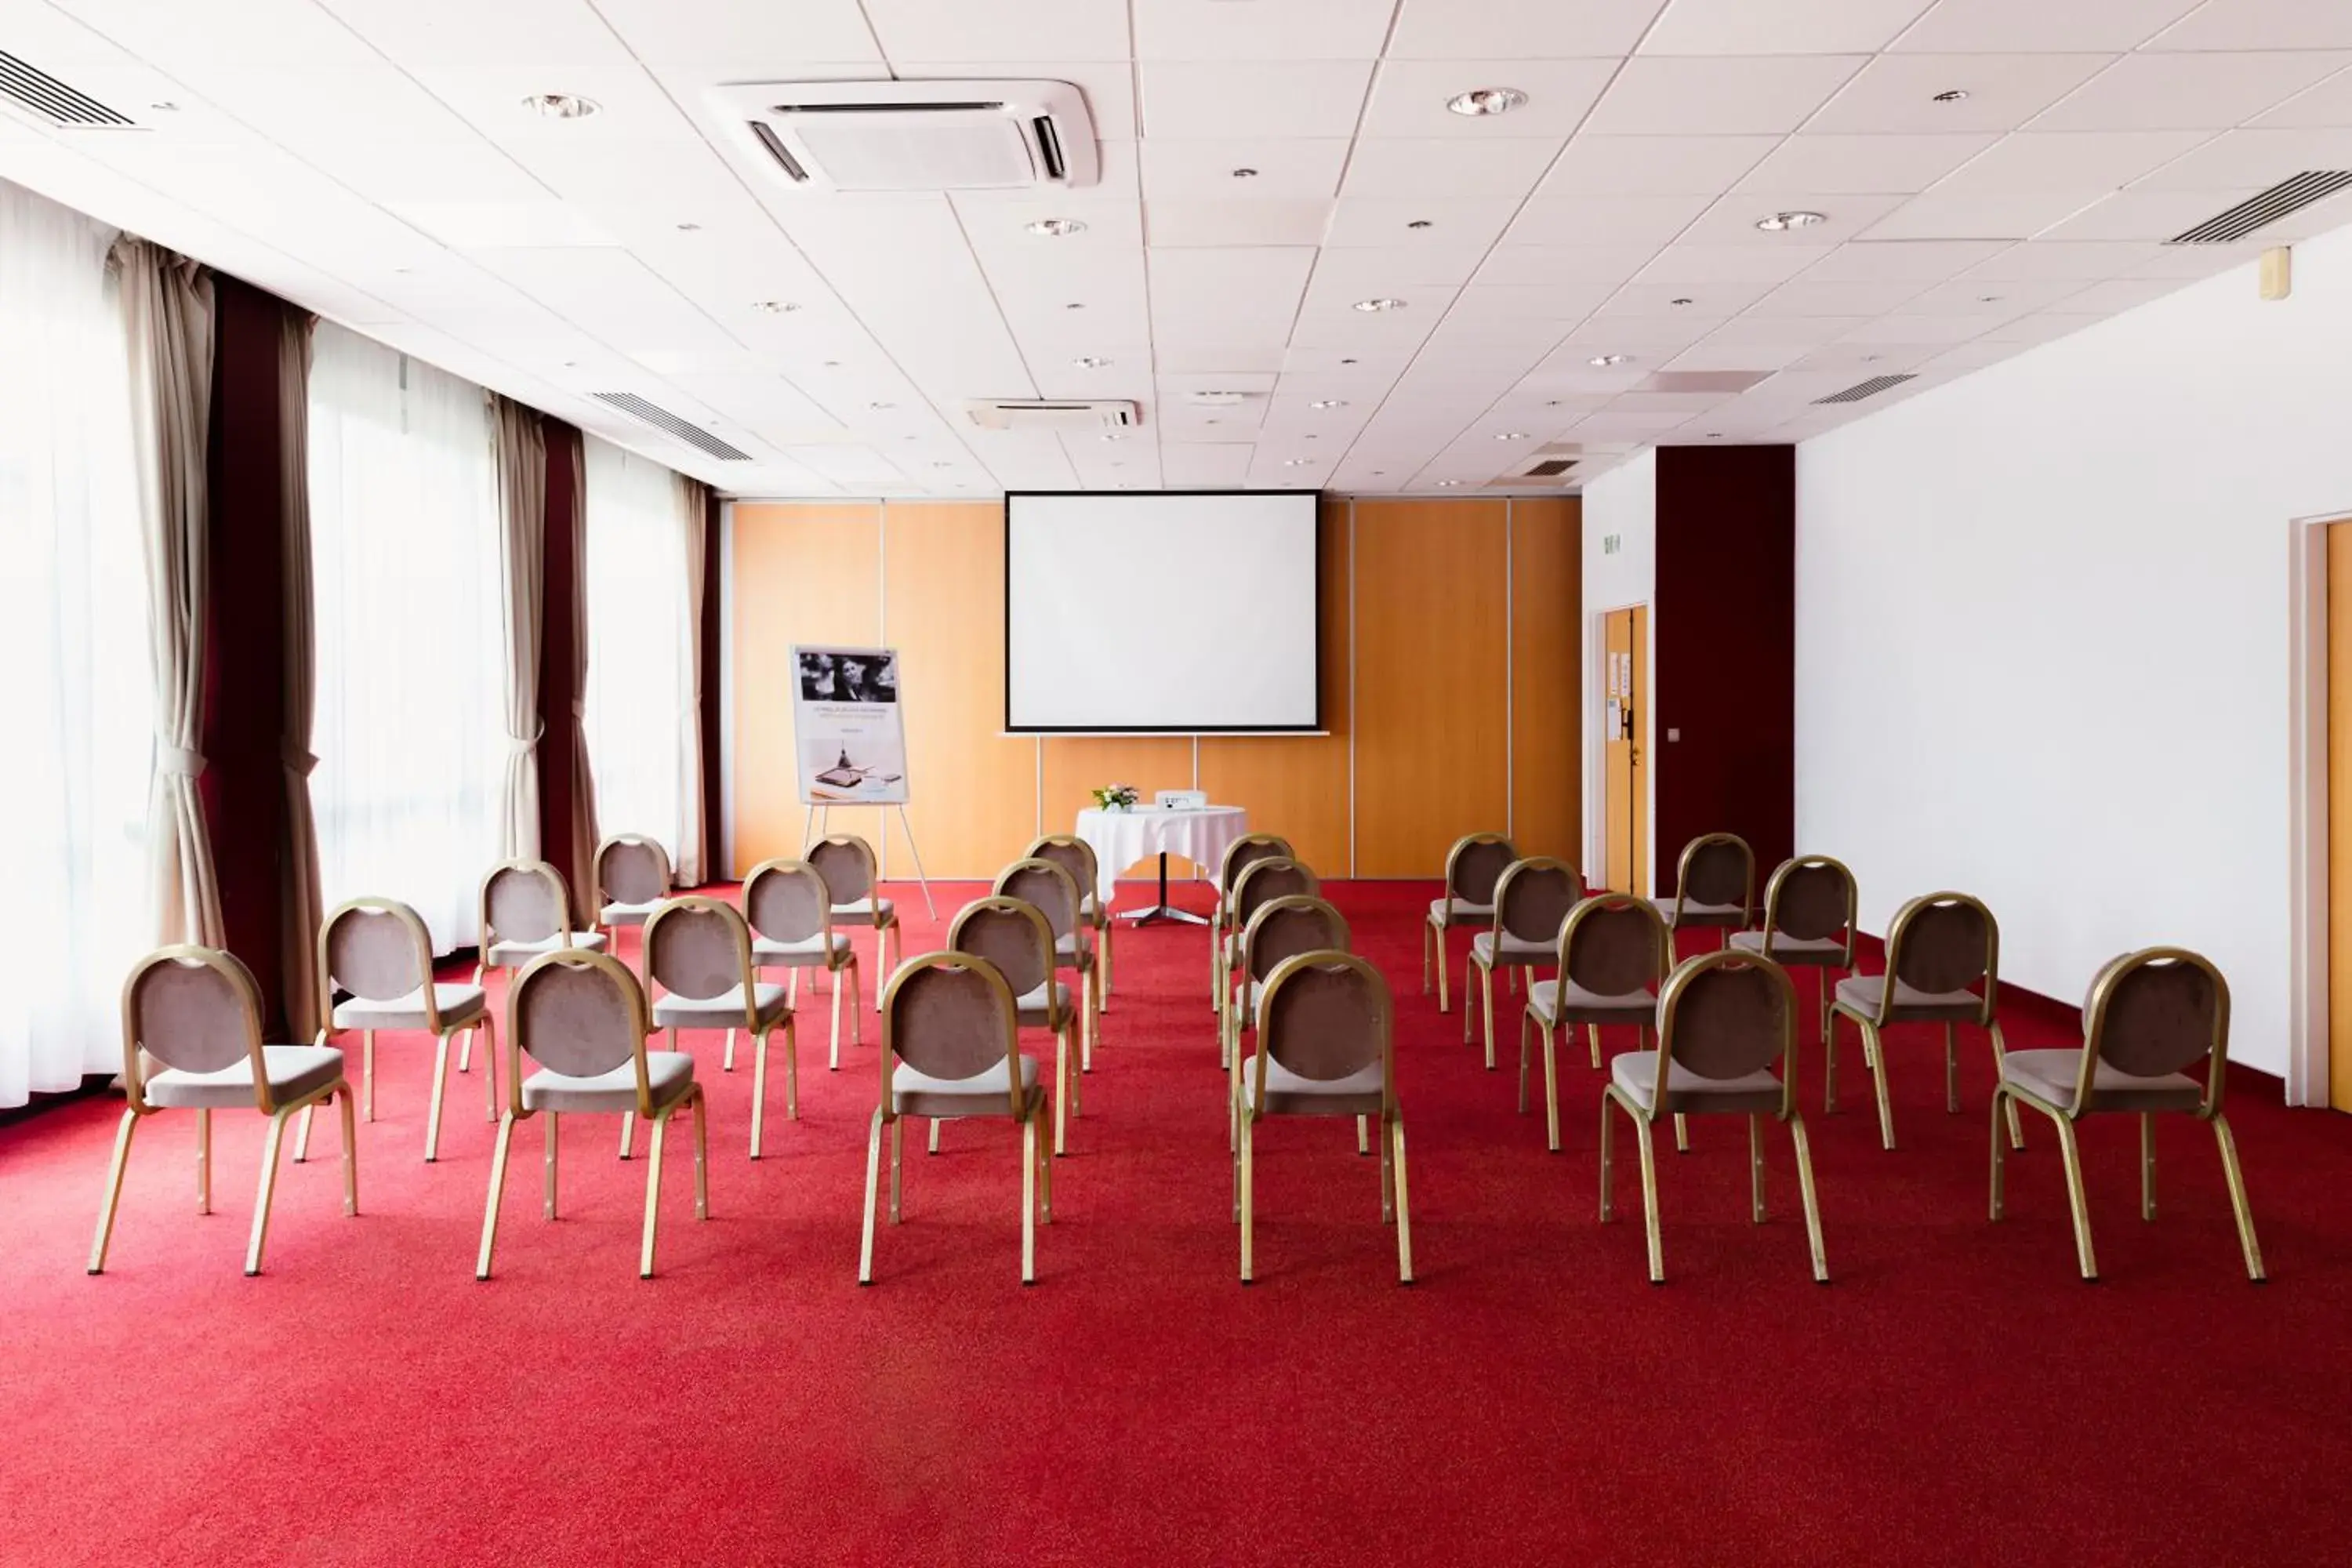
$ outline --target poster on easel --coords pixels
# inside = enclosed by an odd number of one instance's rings
[[[805,805],[904,805],[908,800],[906,742],[899,702],[898,658],[895,649],[797,646],[792,649],[795,757],[802,800]]]

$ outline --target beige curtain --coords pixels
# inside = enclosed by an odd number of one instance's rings
[[[509,747],[503,789],[502,854],[509,858],[539,858],[541,852],[539,743],[543,733],[539,696],[545,581],[546,445],[538,412],[499,395],[492,405],[501,514],[500,561],[506,613],[503,618]]]
[[[682,626],[681,693],[682,720],[678,733],[680,784],[677,874],[683,886],[698,886],[706,879],[709,830],[704,813],[702,700],[704,683],[702,624],[708,586],[705,569],[709,489],[703,482],[680,475],[674,476],[686,552],[686,612]]]
[[[114,247],[129,344],[134,457],[148,595],[151,665],[155,689],[156,737],[147,830],[155,926],[159,942],[222,944],[219,897],[196,782],[205,764],[201,753],[207,582],[206,470],[214,336],[211,281],[194,262],[148,242],[126,237]]]
[[[315,693],[315,647],[308,455],[309,384],[314,317],[288,306],[281,312],[278,349],[283,629],[284,731],[280,741],[286,789],[285,855],[280,866],[282,991],[291,1036],[307,1041],[323,1023],[321,999],[316,994],[315,946],[323,910],[318,847],[310,779],[318,759],[310,753]]]
[[[588,672],[587,567],[586,549],[584,438],[575,434],[571,440],[571,499],[568,520],[572,546],[572,694],[571,721],[572,758],[570,863],[567,872],[578,922],[587,925],[594,917],[593,855],[599,837],[594,785],[584,723]]]

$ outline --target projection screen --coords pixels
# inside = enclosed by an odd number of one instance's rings
[[[1310,491],[1013,493],[1007,495],[1005,729],[1019,733],[1303,731],[1318,730],[1318,494]]]

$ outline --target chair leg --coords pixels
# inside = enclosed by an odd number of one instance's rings
[[[2153,1222],[2156,1217],[2156,1153],[2153,1116],[2143,1111],[2139,1116],[2141,1164],[2142,1215],[2144,1222]]]
[[[444,1034],[437,1038],[432,1082],[425,1153],[425,1163],[435,1163],[436,1159],[450,1045],[449,1035]]]
[[[1637,1136],[1642,1176],[1650,1279],[1653,1284],[1664,1283],[1662,1240],[1659,1221],[1654,1140],[1650,1118],[1636,1115],[1633,1120]]]
[[[136,1110],[126,1108],[121,1121],[87,1271],[93,1276],[102,1273],[119,1204],[130,1149],[140,1116]]]
[[[1106,903],[1100,906],[1101,918],[1097,926],[1104,999],[1104,1011],[1108,1011],[1109,995],[1113,988],[1113,933],[1116,925],[1109,916],[1108,907]]]
[[[2005,1201],[2005,1144],[2002,1135],[2002,1117],[2010,1098],[2005,1084],[1997,1083],[1992,1099],[1989,1185],[1989,1220],[1997,1223],[2003,1219]]]
[[[298,1127],[294,1162],[299,1164],[307,1161],[312,1117],[315,1108],[314,1104],[305,1107]]]
[[[485,1089],[486,1122],[496,1122],[499,1112],[498,1034],[494,1017],[488,1010],[486,1002],[486,1010],[478,1026],[484,1047],[486,1061]],[[469,1045],[474,1033],[468,1032]]]
[[[1088,974],[1081,973],[1077,989],[1081,1017],[1081,1070],[1089,1074],[1092,1070],[1092,1058],[1097,1028],[1097,1023],[1090,992],[1090,980]]]
[[[1370,1140],[1369,1120],[1365,1115],[1360,1114],[1356,1117],[1358,1155],[1366,1157],[1371,1152]]]
[[[246,1276],[252,1277],[260,1272],[278,1163],[281,1141],[289,1111],[281,1110],[271,1117],[264,1150],[253,1223],[245,1266]]]
[[[722,1071],[731,1073],[734,1069],[735,1051],[738,1029],[730,1026],[726,1033],[722,1056]]]
[[[762,1153],[763,1125],[768,1051],[771,1031],[763,1029],[757,1034],[754,1044],[753,1099],[751,1131],[750,1158],[757,1161]]]
[[[853,1047],[862,1047],[862,992],[860,979],[861,973],[853,952],[844,967],[848,984],[852,1041]],[[840,984],[837,976],[835,984]]]
[[[655,1267],[660,1182],[668,1119],[667,1115],[657,1114],[649,1118],[649,1152],[639,1275],[641,1279],[652,1278]]]
[[[634,1128],[635,1118],[634,1111],[625,1111],[622,1120],[620,1138],[619,1159],[626,1161],[632,1158]]]
[[[1997,1083],[2005,1079],[2005,1043],[1998,1019],[1988,1025],[1988,1033],[1995,1063]],[[2024,1147],[2021,1126],[2017,1104],[2013,1098],[2009,1100],[2007,1113],[2009,1133],[2011,1148],[2021,1150]]]
[[[2249,1279],[2260,1284],[2267,1280],[2234,1141],[2224,1116],[2217,1111],[2211,1119],[2223,1166]]]
[[[1035,1162],[1039,1181],[1038,1222],[1041,1226],[1051,1225],[1052,1218],[1053,1157],[1041,1131],[1037,1158]]]
[[[1833,1009],[1825,1014],[1823,1022],[1824,1077],[1823,1098],[1823,1113],[1826,1117],[1836,1112],[1836,1014]]]
[[[1026,1116],[1022,1122],[1023,1149],[1021,1281],[1025,1286],[1034,1284],[1035,1279],[1035,1230],[1038,1169],[1036,1120]]]
[[[1686,1121],[1683,1113],[1677,1112],[1673,1115],[1673,1126],[1676,1153],[1687,1153],[1689,1149],[1688,1133]]]
[[[1547,1136],[1549,1152],[1557,1152],[1560,1149],[1557,1073],[1554,1028],[1548,1021],[1540,1025],[1547,1114]]]
[[[196,1113],[196,1163],[198,1210],[199,1215],[209,1215],[211,1211],[211,1118],[209,1109],[199,1108]]]
[[[1493,1014],[1494,1008],[1493,980],[1496,972],[1491,965],[1481,970],[1481,1009],[1484,1026],[1485,1065],[1487,1070],[1494,1070],[1496,1064]]]
[[[1055,1158],[1066,1154],[1066,1129],[1070,1077],[1070,1042],[1068,1023],[1066,1019],[1055,1033],[1055,1100],[1052,1153]]]
[[[1599,1151],[1599,1221],[1604,1225],[1613,1220],[1612,1174],[1613,1171],[1613,1139],[1611,1096],[1605,1088],[1600,1104]]]
[[[1864,1053],[1873,1073],[1884,1149],[1891,1151],[1896,1147],[1893,1123],[1883,1038],[1874,1025],[1858,1021],[1864,1043]]]
[[[510,1110],[502,1117],[496,1141],[483,1227],[477,1265],[477,1280],[488,1280],[490,1277],[499,1215],[515,1118]],[[551,1123],[551,1155],[553,1136]]]
[[[1957,1060],[1957,1025],[1948,1021],[1944,1026],[1948,1107],[1948,1114],[1957,1114],[1959,1109]]]
[[[1238,1199],[1240,1231],[1240,1279],[1244,1286],[1252,1283],[1254,1277],[1254,1169],[1253,1150],[1254,1119],[1244,1114],[1240,1119],[1237,1157],[1238,1166]]]
[[[1766,1222],[1765,1171],[1760,1115],[1750,1113],[1748,1117],[1750,1150],[1751,1183],[1751,1221],[1759,1226]]]
[[[549,1221],[556,1220],[558,1213],[560,1113],[548,1112],[545,1117],[543,1218]]]
[[[1394,1216],[1393,1170],[1394,1146],[1384,1116],[1383,1122],[1380,1177],[1380,1215],[1382,1225],[1392,1223]]]
[[[1436,927],[1425,920],[1423,925],[1422,961],[1422,994],[1427,995],[1432,988],[1432,974],[1434,949],[1432,938]]]
[[[842,1000],[843,986],[839,976],[836,973],[832,989],[830,1024],[829,1070],[838,1070],[839,1064]]]
[[[1446,950],[1446,926],[1433,926],[1433,940],[1434,951],[1440,1015],[1445,1014],[1451,1009],[1448,990],[1448,970],[1449,955]]]
[[[2098,1279],[2075,1129],[2072,1121],[2062,1118],[2058,1123],[2081,1273],[2086,1282],[2095,1282]]]
[[[880,1153],[883,1137],[883,1112],[877,1106],[870,1128],[861,1247],[857,1276],[860,1286],[872,1283],[872,1263],[876,1227],[876,1213],[878,1195]]]
[[[1390,1121],[1389,1133],[1394,1152],[1395,1222],[1398,1244],[1400,1285],[1412,1285],[1414,1279],[1412,1254],[1405,1138],[1401,1118]]]
[[[471,1051],[474,1041],[474,1030],[470,1027],[463,1032],[463,1038],[459,1047],[457,1068],[460,1074],[469,1073]],[[474,984],[478,986],[481,983],[481,971],[478,965]],[[488,1004],[486,996],[485,1004],[486,1011]]]
[[[1591,1058],[1591,1066],[1598,1071],[1603,1065],[1600,1027],[1597,1024],[1587,1024],[1586,1028]]]
[[[1801,1113],[1791,1108],[1790,1123],[1798,1167],[1801,1202],[1805,1215],[1809,1247],[1815,1283],[1826,1284],[1830,1281],[1807,1131]]]
[[[901,1205],[903,1159],[903,1132],[905,1117],[891,1120],[889,1126],[890,1184],[888,1218],[892,1225],[901,1224]]]
[[[940,1146],[941,1119],[934,1117],[929,1121],[927,1143],[927,1155],[937,1155]]]
[[[375,1035],[373,1030],[362,1030],[363,1087],[363,1120],[372,1123],[374,1120],[374,1055]]]
[[[706,1221],[709,1218],[707,1183],[708,1163],[707,1097],[698,1084],[688,1096],[692,1114],[695,1142],[695,1216],[698,1221]]]
[[[1518,1090],[1517,1111],[1521,1116],[1527,1114],[1528,1108],[1528,1093],[1530,1060],[1530,1031],[1531,1020],[1528,1013],[1523,1009],[1520,1016],[1518,1034]]]

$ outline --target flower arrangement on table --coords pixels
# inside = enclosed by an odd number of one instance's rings
[[[1124,812],[1135,806],[1139,801],[1139,791],[1132,784],[1114,784],[1094,789],[1090,792],[1097,806],[1105,810]]]

